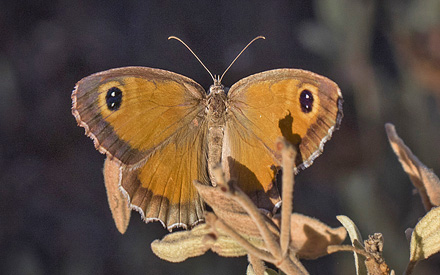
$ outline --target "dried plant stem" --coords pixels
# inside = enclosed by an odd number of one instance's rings
[[[289,259],[284,261],[280,264],[276,266],[279,268],[285,273],[291,275],[289,274],[300,275],[305,275],[309,274],[308,272],[302,264],[297,259],[296,263],[291,261],[290,257]]]
[[[269,229],[264,218],[260,212],[252,201],[237,185],[232,182],[230,183],[232,188],[227,184],[221,167],[217,166],[213,171],[213,175],[217,183],[222,191],[240,204],[244,209],[251,217],[256,225],[266,244],[269,251],[272,255],[278,259],[282,258],[281,257],[280,248],[277,242],[277,238]]]
[[[283,256],[287,254],[291,238],[290,234],[291,228],[291,217],[293,210],[293,205],[294,179],[294,169],[296,154],[296,150],[289,144],[285,142],[284,147],[282,151],[282,167],[283,171],[282,184],[282,192],[283,204],[281,212],[281,229],[280,238],[281,252]]]
[[[252,267],[255,274],[258,275],[264,275],[264,274],[266,268],[263,261],[257,257],[253,256],[252,254],[248,254],[248,260],[250,263]]]
[[[226,234],[232,238],[239,244],[247,251],[249,252],[249,254],[253,255],[258,258],[269,262],[274,262],[275,258],[269,253],[264,251],[257,248],[239,234],[232,228],[221,220],[217,218],[214,222],[214,228],[216,228],[220,229],[226,233]]]
[[[278,244],[276,236],[270,231],[265,221],[263,216],[249,197],[240,189],[233,182],[234,192],[230,192],[234,200],[238,202],[252,218],[264,240],[266,243],[268,251],[277,259],[282,259],[282,256],[279,244]]]
[[[222,220],[217,218],[214,219],[206,217],[207,222],[209,219],[214,227],[222,230],[244,248],[249,254],[249,260],[258,270],[262,265],[261,261],[254,261],[254,257],[272,263],[288,274],[308,274],[308,272],[296,257],[294,253],[289,253],[291,217],[293,209],[294,171],[294,161],[296,157],[296,151],[292,146],[285,144],[283,151],[283,198],[287,203],[283,206],[281,224],[281,240],[278,229],[274,232],[270,230],[270,224],[261,213],[250,198],[233,182],[228,182],[226,185],[226,180],[223,172],[219,166],[214,169],[213,175],[218,185],[223,192],[237,202],[249,215],[258,229],[265,243],[268,252],[259,249],[253,245]],[[254,269],[255,272],[261,272]]]
[[[404,275],[408,275],[412,274],[415,266],[417,265],[418,261],[410,261],[408,264],[404,273]]]
[[[299,274],[309,274],[307,270],[302,264],[298,258],[297,258],[295,253],[290,253],[290,258],[289,258],[290,260],[302,273]]]
[[[345,251],[354,252],[358,254],[362,255],[368,259],[369,258],[371,258],[371,255],[363,249],[355,247],[348,245],[330,245],[329,247],[328,245],[327,252],[330,254],[341,251]]]

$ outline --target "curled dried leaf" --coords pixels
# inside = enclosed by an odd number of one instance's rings
[[[213,242],[215,242],[215,238],[206,238],[206,236],[211,236],[212,229],[207,224],[199,224],[189,231],[181,231],[168,234],[161,240],[156,240],[151,243],[152,251],[160,258],[172,262],[181,262],[191,257],[201,256],[211,247]]]
[[[221,191],[219,186],[215,187],[205,185],[195,181],[194,184],[199,193],[204,200],[213,210],[218,218],[222,219],[227,224],[231,226],[237,231],[246,235],[257,237],[261,237],[261,233],[251,217],[242,207],[240,204],[225,193]],[[275,226],[271,226],[273,233],[277,234]],[[273,223],[267,218],[265,218],[269,224]]]
[[[129,207],[128,202],[124,195],[119,189],[119,177],[120,167],[118,163],[108,158],[106,158],[103,169],[105,186],[106,187],[109,206],[118,231],[122,234],[125,233],[129,223],[131,214],[131,210]]]
[[[296,251],[298,257],[302,259],[315,259],[324,255],[327,255],[327,247],[330,245],[335,245],[340,244],[345,240],[347,232],[343,227],[336,228],[332,228],[318,220],[298,213],[293,213],[291,216],[291,235],[290,246],[293,251]],[[280,216],[276,215],[273,219],[276,225],[280,225]]]
[[[212,251],[224,257],[239,257],[248,254],[248,251],[246,250],[232,238],[228,235],[221,231],[219,235],[218,235],[216,240],[211,247]],[[250,236],[246,236],[242,235],[242,237],[248,241],[252,245],[259,248],[264,248],[264,242],[261,238],[257,238]]]
[[[234,228],[228,225],[222,220],[217,217],[214,213],[208,212],[207,211],[206,215],[206,221],[213,229],[213,233],[220,237],[223,236],[227,236],[232,238],[228,240],[234,240],[233,245],[238,245],[244,249],[248,254],[256,257],[273,263],[274,259],[267,251],[265,242],[261,236],[255,237],[243,234],[238,233]],[[213,247],[213,251],[217,252],[221,255],[228,252],[223,252],[219,251],[217,247]],[[223,249],[228,249],[230,248],[225,246]],[[223,242],[218,242],[221,244]]]
[[[188,231],[181,231],[167,234],[162,240],[154,240],[151,245],[152,251],[160,258],[172,262],[181,262],[187,259],[187,258],[200,256],[210,249],[221,256],[226,257],[239,257],[248,254],[246,250],[232,238],[224,232],[217,228],[215,231],[209,224],[200,224]],[[256,238],[249,236],[242,235],[247,241],[256,247],[264,247],[264,241],[260,238]]]
[[[416,157],[397,134],[394,125],[388,123],[385,125],[389,141],[403,168],[410,178],[413,184],[418,190],[425,208],[427,211],[435,206],[440,206],[440,182],[439,178]]]
[[[433,206],[440,206],[440,181],[437,175],[430,169],[425,166],[424,166],[420,168],[421,172],[422,179],[424,184],[424,186],[429,197],[430,201]]]
[[[235,201],[230,197],[226,195],[225,192],[221,192],[220,187],[214,187],[203,184],[195,180],[193,183],[205,202],[213,208],[216,215],[222,218],[223,216],[221,212],[223,211],[228,214],[233,212],[236,213],[246,213],[246,211]]]

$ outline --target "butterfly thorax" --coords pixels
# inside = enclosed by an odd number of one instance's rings
[[[227,99],[226,94],[222,85],[212,85],[209,90],[208,101],[208,117],[209,121],[216,122],[220,121],[220,120],[224,119],[224,115],[226,111],[226,103]]]
[[[208,168],[212,185],[215,186],[216,184],[214,181],[212,174],[212,170],[214,166],[221,162],[222,147],[223,141],[225,124],[226,122],[227,98],[226,94],[222,85],[215,84],[210,87],[207,102],[208,139]]]

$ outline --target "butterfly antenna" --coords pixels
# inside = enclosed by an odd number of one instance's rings
[[[195,57],[201,64],[210,75],[214,82],[215,84],[216,80],[212,74],[209,70],[199,58],[192,50],[188,45],[179,38],[175,36],[171,36],[167,38],[169,39],[167,40],[174,39],[182,43]]]
[[[224,72],[219,79],[219,83],[221,83],[221,81],[224,76],[229,69],[235,62],[246,49],[255,41],[259,39],[265,39],[265,37],[263,36],[257,36],[249,42],[235,58],[227,68]]]

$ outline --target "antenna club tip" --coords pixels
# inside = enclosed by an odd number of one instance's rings
[[[266,39],[265,36],[259,36],[256,38]]]
[[[168,40],[175,39],[175,36],[170,36],[169,35]]]

